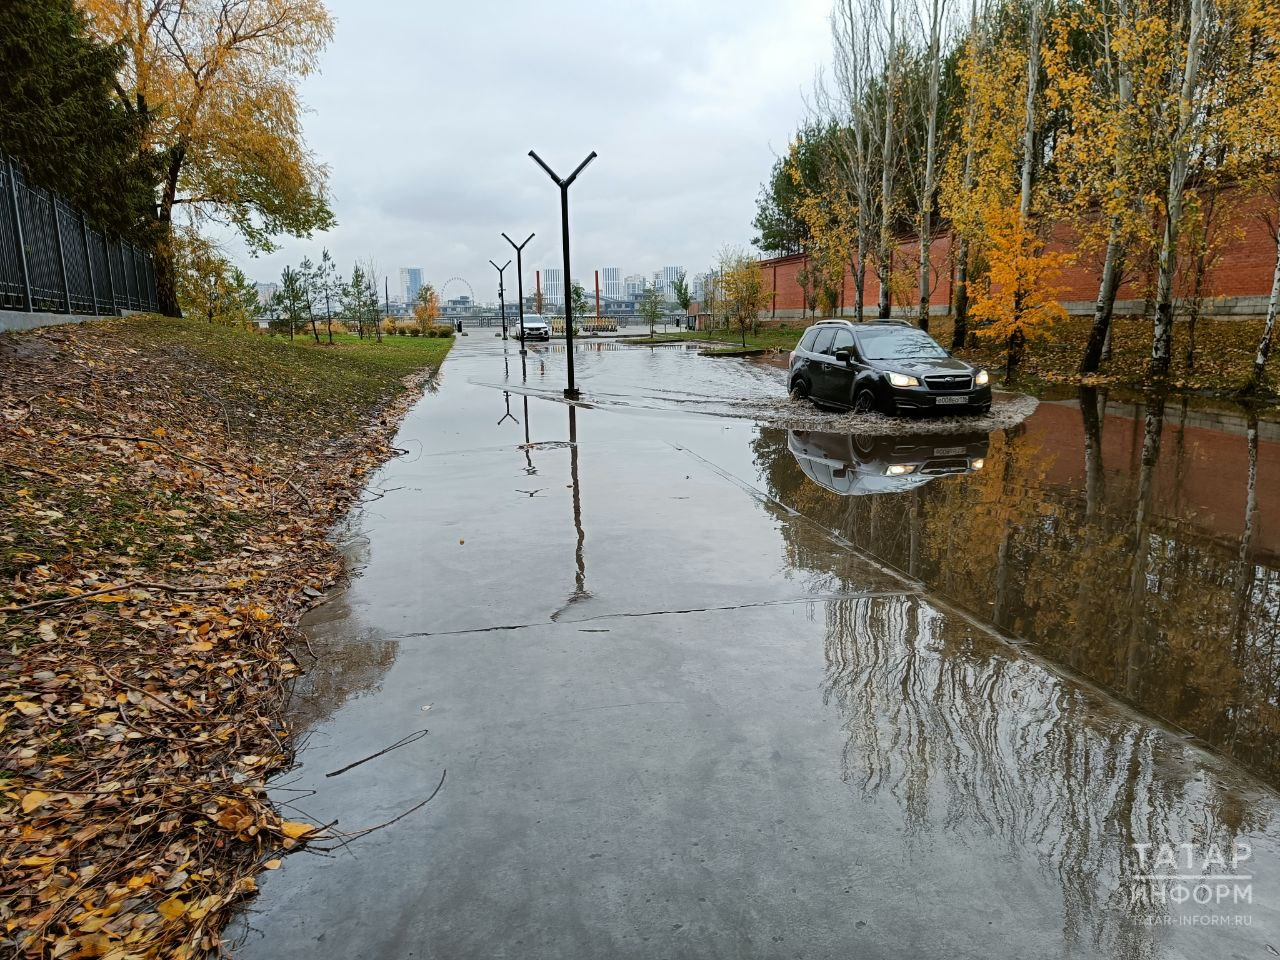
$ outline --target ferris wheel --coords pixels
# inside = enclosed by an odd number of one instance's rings
[[[458,296],[457,285],[465,288],[466,292],[469,297],[472,304],[476,304],[476,298],[473,290],[468,281],[460,277],[454,276],[445,281],[440,290],[439,296],[442,303],[447,303],[450,298],[449,290],[452,284],[455,286],[454,297]]]

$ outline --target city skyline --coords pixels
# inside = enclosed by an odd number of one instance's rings
[[[589,298],[594,296],[594,271],[600,271],[600,297],[611,300],[622,300],[639,296],[648,284],[655,285],[666,298],[672,298],[672,282],[682,271],[691,285],[704,274],[691,274],[684,265],[667,265],[649,275],[634,273],[623,276],[619,266],[591,267],[585,271],[589,281],[585,281],[575,273],[575,282],[581,283]],[[563,303],[562,267],[557,266],[526,267],[525,286],[527,298],[535,297],[540,273],[541,287],[544,301],[559,305]],[[446,280],[431,278],[422,266],[398,267],[399,283],[398,292],[391,300],[395,303],[413,305],[423,285],[430,283],[439,295],[443,295]],[[481,291],[474,299],[475,304],[498,304],[497,283],[491,281],[492,297]],[[258,281],[255,286],[277,288],[279,284],[272,281]],[[450,302],[468,294],[447,297]],[[508,286],[514,290],[514,278],[510,278]]]

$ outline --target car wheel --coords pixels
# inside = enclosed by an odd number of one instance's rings
[[[789,393],[792,400],[798,401],[802,401],[809,398],[809,391],[807,383],[802,379],[798,377],[792,381]]]
[[[876,399],[874,393],[868,388],[863,388],[856,395],[852,409],[854,413],[862,414],[874,412],[876,408]]]

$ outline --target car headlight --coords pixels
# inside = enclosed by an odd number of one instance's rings
[[[910,387],[919,386],[919,380],[914,377],[894,372],[890,372],[888,376],[890,383],[896,387]]]
[[[887,467],[886,474],[890,476],[903,476],[914,472],[916,468],[916,464],[894,464]]]
[[[985,465],[985,458],[976,458],[971,463],[971,469],[975,471],[983,469]]]
[[[989,382],[989,375],[987,370],[983,369],[976,374],[975,383],[978,386],[986,386]]]

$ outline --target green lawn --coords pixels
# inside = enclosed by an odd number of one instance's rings
[[[716,330],[712,331],[678,331],[667,333],[658,332],[654,338],[642,338],[632,339],[627,342],[642,344],[655,344],[691,341],[722,343],[728,348],[743,348],[743,337],[739,331]],[[755,333],[748,331],[745,338],[746,349],[765,349],[774,348],[786,350],[792,349],[805,328],[804,326],[782,326],[778,327],[762,327]]]
[[[164,369],[171,376],[185,364],[192,368],[192,384],[178,384],[179,388],[199,387],[215,395],[235,435],[286,442],[300,433],[339,435],[351,429],[375,407],[399,392],[404,378],[423,369],[438,369],[453,344],[453,338],[383,336],[382,341],[336,332],[332,347],[325,338],[318,346],[309,336],[294,339],[171,318],[137,316],[88,326],[84,335],[116,338],[139,351],[148,363]]]

